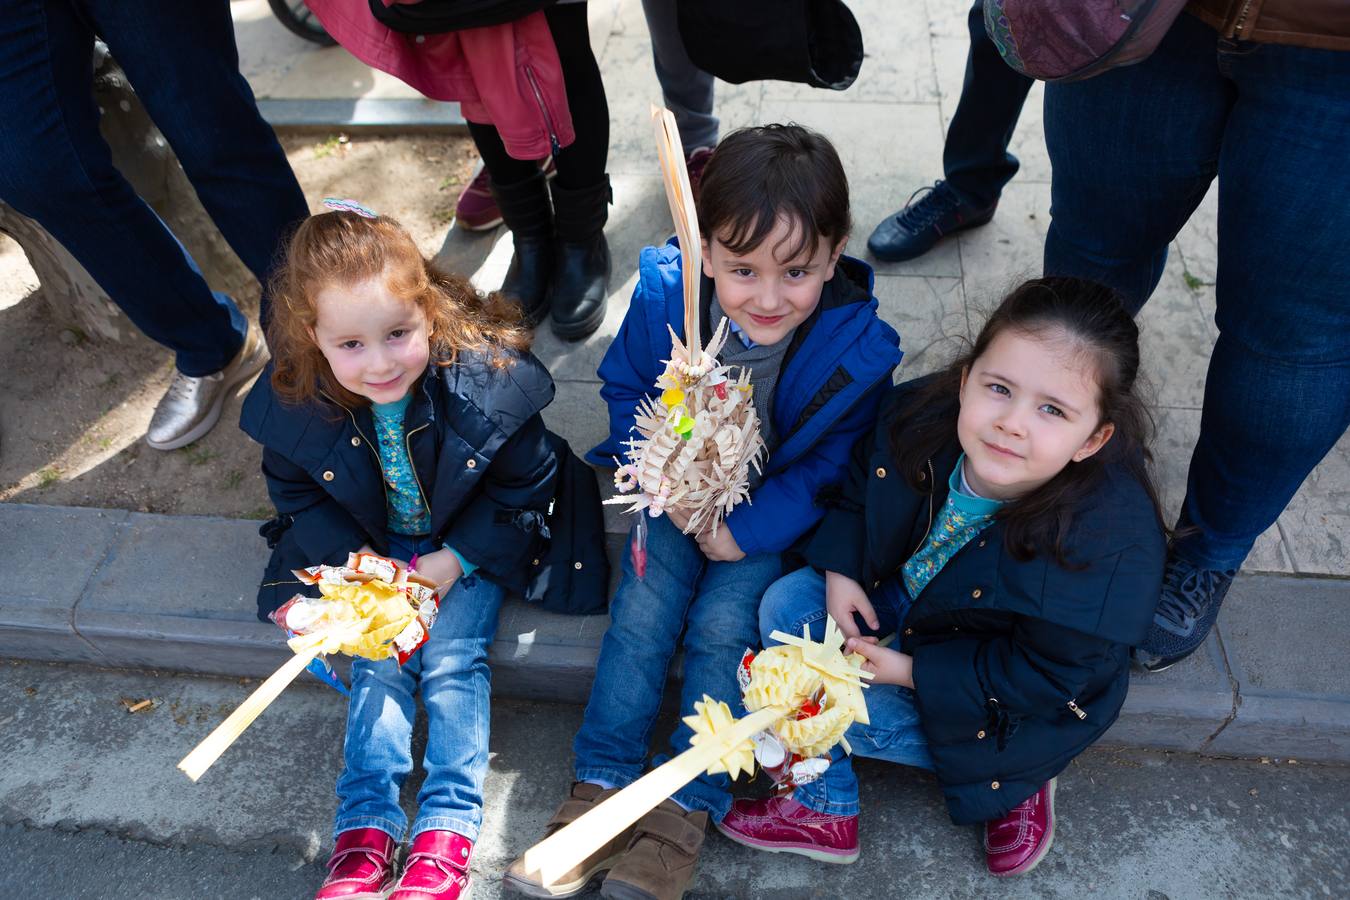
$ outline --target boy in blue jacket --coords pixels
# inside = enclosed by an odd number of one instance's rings
[[[758,644],[757,611],[764,590],[783,573],[783,554],[811,530],[825,512],[814,501],[821,488],[842,481],[854,441],[871,430],[900,355],[898,334],[878,317],[870,267],[841,254],[850,229],[848,183],[838,156],[826,138],[796,125],[772,125],[740,130],[721,142],[703,174],[697,212],[703,241],[702,320],[705,346],[721,317],[729,318],[731,333],[720,357],[724,363],[749,369],[753,401],[769,453],[761,474],[753,470],[749,502],[738,506],[715,533],[683,534],[687,519],[677,510],[648,521],[648,567],[640,580],[626,554],[584,722],[574,742],[576,782],[548,828],[555,831],[642,775],[671,660],[683,633],[682,713],[705,694],[739,706],[736,668],[744,649]],[[531,896],[566,897],[581,892],[598,873],[609,871],[600,893],[612,898],[680,898],[691,878],[708,820],[719,821],[731,807],[728,777],[703,775],[547,888],[517,860],[506,873],[505,884]],[[609,465],[622,456],[640,398],[650,395],[672,351],[669,327],[684,338],[681,255],[674,240],[641,252],[639,280],[627,316],[599,368],[611,423],[609,438],[588,454],[589,461]],[[683,723],[671,738],[674,753],[687,749],[692,732]]]

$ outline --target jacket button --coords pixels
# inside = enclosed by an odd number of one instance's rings
[[[359,447],[361,444],[361,438],[354,436],[351,439],[351,445],[354,447]]]
[[[982,595],[982,589],[977,588],[972,591],[972,598],[979,599]]]
[[[472,469],[476,468],[476,460],[472,458],[467,460],[466,465],[467,468]]]
[[[537,566],[540,564],[540,560],[536,558],[532,561],[532,565]]]
[[[881,582],[878,580],[873,582],[873,589],[874,591],[879,588]]]
[[[920,471],[918,474],[918,481],[926,481],[926,473]]]
[[[986,731],[980,730],[976,734],[977,739],[984,739],[986,736]]]
[[[330,482],[334,480],[335,476],[334,472],[330,470],[327,470],[322,473],[322,477],[324,481]]]
[[[993,781],[990,786],[992,790],[999,790],[1001,786],[999,781]]]
[[[908,636],[913,635],[914,631],[912,627],[907,627],[904,631],[904,635]]]
[[[876,476],[880,479],[884,479],[886,476],[886,469],[883,467],[877,467],[875,471]]]
[[[985,539],[981,539],[978,544],[978,547],[982,548],[987,545],[987,540]]]
[[[583,566],[582,562],[578,561],[574,563],[574,569],[581,570]]]

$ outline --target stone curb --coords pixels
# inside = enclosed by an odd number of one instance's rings
[[[228,676],[265,676],[289,655],[277,629],[256,619],[253,595],[268,552],[254,522],[210,517],[149,515],[113,510],[0,503],[0,533],[7,534],[9,573],[0,592],[0,656]],[[1136,677],[1122,715],[1103,740],[1109,744],[1234,756],[1350,763],[1350,666],[1338,636],[1350,598],[1350,580],[1255,574],[1241,576],[1231,591],[1219,626],[1201,651],[1165,673]],[[556,616],[512,599],[504,607],[490,657],[495,692],[503,696],[585,703],[607,618]],[[610,534],[612,558],[621,551],[622,537]]]

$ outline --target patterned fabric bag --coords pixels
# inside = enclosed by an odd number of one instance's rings
[[[1086,79],[1115,67],[1136,64],[1152,54],[1188,0],[983,0],[986,29],[1006,63],[1020,73],[1039,80],[1068,82]]]

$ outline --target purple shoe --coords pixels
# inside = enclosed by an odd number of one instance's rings
[[[840,816],[817,812],[788,797],[759,800],[741,799],[734,802],[730,811],[716,827],[727,838],[742,845],[771,852],[788,852],[824,862],[846,864],[856,861],[859,855],[858,834],[858,816]]]
[[[490,230],[502,224],[503,218],[497,203],[490,190],[490,176],[485,166],[481,167],[461,193],[457,201],[455,212],[455,220],[457,228],[473,232]],[[546,179],[551,179],[557,172],[551,156],[540,166]]]

